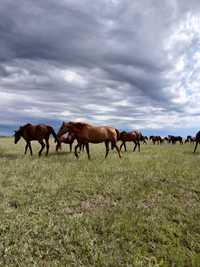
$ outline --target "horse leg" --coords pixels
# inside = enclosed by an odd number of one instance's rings
[[[57,143],[56,147],[56,151],[61,150],[61,143],[59,144]]]
[[[193,153],[195,153],[198,145],[198,141],[196,141],[196,143],[195,148]]]
[[[49,140],[47,139],[45,140],[46,144],[46,157],[48,155],[49,149]]]
[[[45,146],[44,142],[42,141],[44,140],[39,141],[40,145],[41,143],[41,148],[38,154],[39,154],[40,157],[41,155],[41,154]]]
[[[29,146],[28,142],[27,142],[25,147],[25,151],[24,153],[26,156],[27,150]]]
[[[138,140],[138,150],[140,153],[140,142]]]
[[[28,142],[28,145],[30,152],[31,157],[33,154],[31,144],[31,142]]]
[[[58,143],[56,146],[56,151],[58,151],[59,147]]]
[[[115,142],[113,145],[113,147],[115,147],[118,153],[120,159],[121,157],[120,150]]]
[[[133,153],[136,149],[137,145],[138,145],[136,141],[133,141],[133,142],[135,145],[133,149]]]
[[[69,144],[70,148],[70,154],[72,151],[72,143]]]
[[[121,151],[123,144],[123,142],[122,142],[119,149],[121,150],[119,151]]]
[[[122,143],[120,146],[120,152],[122,148],[124,146],[125,151],[127,151],[125,142],[123,140]]]
[[[105,145],[106,149],[105,160],[109,152],[109,141],[105,141]]]
[[[126,151],[127,153],[126,143],[124,142],[125,153]]]
[[[86,149],[89,161],[91,158],[90,159],[89,147],[89,143],[88,143],[84,146],[86,146]]]
[[[79,142],[75,147],[75,151],[74,152],[77,159],[79,157],[77,152],[77,148],[81,149],[79,148],[81,148],[81,144]]]

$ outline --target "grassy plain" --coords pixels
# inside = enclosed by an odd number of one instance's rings
[[[112,151],[104,161],[105,150],[103,145],[91,145],[91,152],[92,160],[88,161],[85,153],[81,154],[80,159],[75,159],[74,154],[66,153],[69,148],[64,148],[65,152],[54,153],[55,143],[51,144],[50,156],[38,158],[37,154],[38,144],[33,146],[34,156],[23,156],[24,142],[14,145],[12,138],[0,138],[0,266],[49,266],[89,266],[116,267],[120,266],[149,267],[185,267],[200,266],[200,150],[195,156],[192,152],[193,146],[189,144],[181,145],[141,145],[141,153],[131,151],[132,147],[128,147],[129,151],[119,160],[117,153]]]

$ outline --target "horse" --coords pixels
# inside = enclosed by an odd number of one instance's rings
[[[148,139],[152,140],[152,141],[155,146],[156,142],[157,144],[161,144],[162,140],[161,136],[150,136],[150,138]]]
[[[72,146],[74,142],[75,138],[74,134],[73,133],[69,133],[69,132],[65,134],[64,134],[61,136],[59,138],[60,144],[59,142],[56,146],[56,151],[61,150],[61,143],[69,144],[70,148],[70,152],[72,152]]]
[[[164,141],[167,141],[167,143],[170,143],[169,137],[164,137]]]
[[[118,140],[122,142],[120,146],[120,152],[123,146],[124,146],[125,151],[127,151],[126,146],[126,142],[133,142],[135,145],[133,149],[133,153],[136,149],[137,146],[138,148],[139,153],[140,151],[140,141],[142,136],[141,132],[137,131],[128,132],[124,131],[122,132],[121,132],[119,137]]]
[[[109,142],[111,142],[112,147],[116,149],[120,159],[121,157],[120,151],[117,145],[118,133],[116,129],[110,126],[94,126],[90,124],[81,122],[63,122],[58,132],[58,137],[62,136],[65,132],[73,133],[78,142],[76,146],[75,147],[75,155],[77,158],[79,157],[77,152],[78,146],[80,149],[80,146],[85,145],[88,157],[89,160],[90,158],[89,143],[93,143],[95,144],[104,142],[105,143],[106,151],[105,158],[106,158],[109,152]]]
[[[194,153],[195,153],[198,145],[200,142],[200,131],[198,131],[195,138],[196,146],[195,144]]]
[[[183,138],[180,136],[178,136],[168,135],[169,141],[169,143],[176,144],[176,142],[180,142],[178,143],[183,144]]]
[[[49,147],[49,137],[51,133],[55,139],[55,142],[60,143],[59,139],[58,139],[56,134],[54,130],[51,126],[42,124],[37,125],[33,125],[29,123],[25,125],[20,127],[16,132],[15,130],[14,138],[14,142],[16,145],[22,136],[26,142],[25,150],[24,154],[28,153],[27,152],[28,147],[29,148],[31,156],[33,155],[31,144],[31,141],[37,140],[41,145],[41,148],[38,154],[39,154],[40,157],[45,145],[46,142],[46,156],[48,155]],[[45,140],[45,144],[44,142],[43,140]]]
[[[185,141],[185,143],[190,143],[190,144],[195,142],[195,137],[193,137],[190,135],[188,135]]]
[[[147,136],[143,136],[141,133],[141,136],[140,141],[144,143],[142,144],[147,144],[148,138]]]

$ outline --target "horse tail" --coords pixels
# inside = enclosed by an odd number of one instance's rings
[[[120,138],[120,134],[119,130],[115,128],[115,129],[117,136],[117,142]]]
[[[60,141],[56,134],[54,130],[50,125],[49,127],[52,134],[55,139],[55,143],[56,141],[60,146]]]

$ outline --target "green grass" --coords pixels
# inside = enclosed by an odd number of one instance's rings
[[[38,158],[37,153],[39,147],[36,143],[33,147],[34,156],[24,156],[24,141],[14,146],[12,138],[0,138],[0,266],[88,266],[116,267],[120,266],[153,267],[200,266],[200,152],[194,155],[192,145],[168,145],[154,146],[150,144],[141,146],[141,153],[131,151],[131,146],[127,147],[130,151],[123,153],[121,161],[116,152],[111,152],[104,161],[105,150],[103,145],[91,145],[91,152],[92,161],[88,161],[86,153],[82,153],[78,161],[72,153],[54,153],[55,143],[51,144],[50,156]]]

